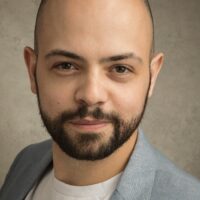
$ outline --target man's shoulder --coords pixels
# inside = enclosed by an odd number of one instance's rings
[[[40,158],[48,152],[51,151],[52,141],[51,139],[47,140],[37,143],[26,146],[21,152],[20,151],[16,158],[21,157],[25,157],[30,155],[31,154],[33,156],[32,159],[37,159],[38,157]]]
[[[16,196],[20,196],[24,193],[30,190],[30,189],[36,182],[40,177],[47,167],[48,167],[52,160],[52,142],[51,140],[48,140],[35,144],[30,145],[24,148],[16,157],[10,168],[3,185],[0,191],[0,199],[15,199]],[[22,191],[23,189],[23,192],[19,192]],[[12,193],[9,192],[12,191]]]
[[[117,188],[117,194],[123,197],[123,199],[134,199],[165,200],[200,200],[200,182],[196,179],[182,170],[177,167],[167,158],[163,155],[155,148],[151,145],[146,137],[141,130],[140,130],[135,148],[123,173]]]
[[[27,146],[19,152],[14,161],[12,165],[12,167],[19,164],[24,163],[26,163],[28,165],[30,163],[32,163],[40,161],[44,157],[51,152],[52,140],[48,139],[50,140],[46,140],[39,143],[32,144]]]
[[[14,161],[12,165],[13,167],[13,164],[16,168],[19,164],[19,167],[22,163],[26,169],[27,166],[28,167],[35,165],[40,165],[40,163],[44,163],[41,161],[49,160],[51,156],[52,152],[52,147],[51,149],[52,144],[52,140],[49,139],[49,140],[42,141],[42,142],[29,145],[26,147],[20,152],[19,152]]]
[[[186,172],[176,166],[169,160],[159,152],[155,150],[155,155],[157,159],[157,168],[155,172],[154,186],[152,190],[152,197],[157,197],[161,195],[163,200],[168,199],[180,199],[184,200],[188,199],[199,200],[200,198],[200,181]]]

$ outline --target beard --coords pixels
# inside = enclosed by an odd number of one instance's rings
[[[134,133],[138,127],[143,117],[147,103],[150,83],[144,100],[142,110],[137,116],[133,116],[131,120],[127,121],[123,120],[117,112],[105,113],[103,112],[100,107],[96,107],[93,111],[89,111],[88,106],[84,105],[81,106],[75,111],[68,110],[61,113],[53,119],[42,109],[37,82],[36,80],[37,90],[37,97],[39,110],[43,123],[47,130],[50,135],[54,141],[60,148],[64,152],[69,156],[78,160],[82,160],[91,161],[100,160],[106,158],[118,149],[129,140],[129,139]],[[91,117],[95,120],[102,120],[109,121],[112,126],[112,133],[100,132],[76,132],[76,134],[74,130],[67,129],[65,125],[70,121],[76,119],[83,119],[86,117]],[[106,134],[109,137],[105,137]]]

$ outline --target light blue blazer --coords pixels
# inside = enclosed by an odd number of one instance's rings
[[[200,200],[200,183],[199,181],[176,167],[149,144],[142,132],[140,131],[135,149],[122,175],[118,185],[111,198],[111,200]],[[52,160],[52,141],[49,140],[41,143],[28,146],[18,154],[10,169],[3,185],[0,191],[0,200],[24,200],[26,196],[29,192],[43,176],[45,172],[53,167]]]

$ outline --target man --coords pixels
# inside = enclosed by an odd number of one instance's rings
[[[30,79],[32,92],[37,95],[40,113],[45,126],[53,140],[47,141],[27,147],[18,155],[10,169],[0,193],[0,200],[12,200],[79,199],[111,199],[116,200],[121,199],[150,200],[195,200],[200,199],[200,185],[198,181],[180,170],[157,152],[146,140],[142,131],[138,127],[143,116],[148,99],[152,94],[158,74],[163,62],[163,53],[155,54],[154,49],[153,20],[148,2],[143,0],[47,0],[41,2],[36,21],[34,50],[28,47],[23,51]]]

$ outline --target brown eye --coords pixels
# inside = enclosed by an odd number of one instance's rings
[[[71,63],[63,62],[65,63],[60,63],[55,66],[57,69],[64,70],[71,70],[75,69],[74,65]]]
[[[126,66],[120,65],[114,66],[114,69],[113,69],[115,72],[123,74],[124,73],[128,73],[130,71]]]

